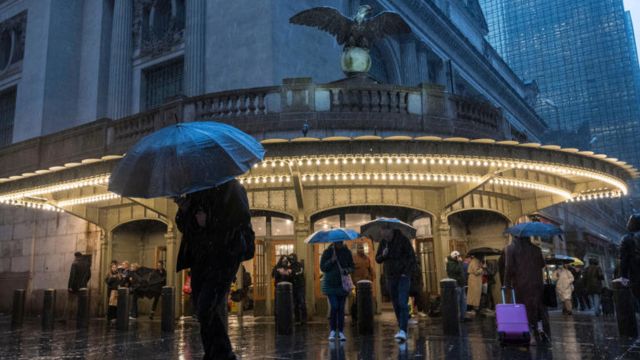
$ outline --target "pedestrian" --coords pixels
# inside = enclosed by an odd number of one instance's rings
[[[595,317],[601,315],[601,300],[600,296],[603,286],[604,274],[602,269],[599,265],[597,258],[591,258],[589,261],[589,266],[585,269],[584,280],[585,291],[589,298],[591,304],[591,308],[594,312]]]
[[[294,308],[294,317],[296,322],[303,324],[307,322],[307,314],[305,294],[305,281],[304,264],[297,259],[297,254],[293,253],[289,255],[289,261],[291,265],[293,290]]]
[[[238,181],[234,179],[216,187],[188,194],[175,200],[179,207],[176,217],[177,228],[183,235],[177,258],[176,271],[191,268],[191,294],[200,325],[201,338],[205,354],[203,359],[236,359],[226,328],[226,313],[227,299],[231,284],[236,274],[241,262],[253,258],[255,250],[255,235],[251,227],[251,217],[246,191]]]
[[[630,286],[636,301],[636,312],[640,307],[637,306],[640,301],[640,214],[634,214],[630,216],[627,225],[627,229],[629,233],[623,237],[620,249],[620,279],[625,286]]]
[[[353,272],[354,266],[353,258],[350,250],[345,246],[343,242],[335,242],[325,249],[321,257],[320,264],[320,268],[324,275],[321,284],[322,291],[328,298],[330,305],[330,329],[329,340],[332,341],[338,339],[341,341],[346,341],[346,337],[344,333],[345,302],[351,290],[345,288],[343,281],[343,276],[348,276]]]
[[[130,289],[130,293],[132,296],[132,300],[130,312],[129,319],[136,320],[138,315],[138,301],[140,296],[139,291],[143,279],[138,272],[140,268],[140,264],[133,262],[130,267],[130,271],[128,271],[128,282]]]
[[[383,265],[383,271],[388,292],[391,298],[399,329],[395,336],[396,340],[402,342],[407,340],[407,327],[409,315],[408,302],[408,298],[410,289],[411,277],[415,269],[416,255],[409,239],[403,235],[401,231],[396,229],[392,229],[388,226],[383,226],[380,231],[381,243],[376,254],[376,262]]]
[[[510,245],[505,248],[504,252],[505,274],[505,286],[514,288],[517,302],[525,305],[528,321],[533,334],[537,342],[544,343],[550,343],[550,330],[548,314],[547,310],[543,302],[544,284],[542,271],[545,266],[545,262],[540,248],[532,243],[528,237],[514,237]]]
[[[118,289],[122,282],[122,274],[118,270],[118,266],[117,261],[112,261],[110,266],[110,270],[105,280],[107,287],[107,298],[108,304],[107,321],[110,323],[116,319],[117,315],[117,311]]]
[[[281,255],[278,261],[272,270],[272,277],[276,286],[281,282],[286,282],[293,283],[293,273],[289,259],[287,255]]]
[[[71,266],[69,279],[68,282],[68,294],[65,306],[65,319],[68,320],[72,319],[74,311],[77,307],[77,296],[79,289],[86,288],[91,276],[90,263],[86,260],[81,252],[74,252],[74,260]]]
[[[457,300],[459,307],[459,317],[461,322],[469,321],[470,319],[466,315],[467,310],[466,293],[465,289],[466,285],[466,280],[464,276],[464,270],[462,264],[463,260],[458,251],[452,251],[450,255],[447,258],[446,271],[449,278],[456,280],[456,290]]]
[[[471,310],[475,315],[479,309],[481,299],[484,269],[484,267],[482,263],[482,259],[474,256],[472,256],[467,270],[468,274],[467,285],[468,285],[467,300],[467,304],[471,309]]]
[[[370,258],[366,255],[365,250],[364,244],[356,244],[356,253],[353,257],[354,265],[354,270],[351,275],[353,282],[356,286],[359,281],[364,280],[371,281],[373,286],[373,282],[375,279],[375,272],[372,266]],[[352,305],[350,310],[353,322],[357,322],[357,299],[354,297]]]
[[[556,282],[556,293],[558,297],[563,303],[563,314],[568,315],[572,315],[572,299],[574,276],[568,268],[569,266],[565,264],[554,271],[553,277]]]
[[[166,279],[167,275],[164,266],[164,261],[158,260],[156,264],[154,271],[153,277],[155,281],[153,282],[160,282],[155,286],[156,290],[153,293],[153,299],[152,308],[148,318],[153,321],[154,316],[161,294],[162,289],[166,284]]]
[[[423,290],[424,286],[422,274],[422,268],[420,264],[419,260],[416,256],[415,267],[411,277],[409,295],[412,300],[410,311],[410,317],[420,313],[424,306],[422,302],[424,297],[423,294]],[[417,323],[417,320],[410,318],[409,322],[413,324]]]

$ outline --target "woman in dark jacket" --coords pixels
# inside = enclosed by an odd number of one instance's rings
[[[345,301],[349,294],[343,287],[342,280],[342,275],[350,274],[354,268],[354,264],[351,251],[341,241],[331,245],[323,252],[320,263],[320,268],[323,273],[321,288],[323,293],[328,297],[331,306],[330,317],[330,331],[329,340],[334,340],[338,337],[340,341],[345,341],[346,338],[343,332],[344,324]]]
[[[107,318],[108,322],[117,318],[117,295],[118,287],[123,283],[123,278],[117,267],[117,263],[112,262],[111,265],[110,271],[105,280],[107,286],[108,302],[108,309]]]

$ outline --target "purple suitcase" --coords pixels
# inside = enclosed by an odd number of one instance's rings
[[[511,287],[513,303],[508,305],[505,300],[505,286],[502,289],[502,304],[496,304],[496,313],[497,333],[501,345],[513,344],[524,345],[529,345],[529,344],[531,338],[525,305],[521,304],[516,304],[515,291]]]

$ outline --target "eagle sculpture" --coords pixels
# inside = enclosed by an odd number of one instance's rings
[[[338,44],[343,45],[345,49],[350,48],[358,48],[369,50],[375,41],[386,36],[391,36],[401,34],[411,33],[411,29],[408,25],[398,14],[391,12],[382,12],[372,18],[367,18],[373,9],[368,5],[363,5],[359,7],[356,15],[351,19],[341,14],[337,9],[330,7],[317,7],[302,11],[290,18],[290,23],[300,25],[304,25],[317,28],[331,34],[336,37]]]

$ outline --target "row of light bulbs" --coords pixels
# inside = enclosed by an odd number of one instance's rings
[[[54,185],[39,187],[23,191],[15,192],[0,196],[0,202],[10,200],[17,200],[22,198],[54,193],[69,190],[90,186],[104,185],[109,183],[109,175],[100,175],[98,176],[72,181]]]
[[[36,203],[27,201],[17,200],[0,200],[0,204],[4,204],[8,205],[17,206],[35,209],[54,212],[64,212],[64,210],[52,205],[45,203]]]
[[[494,167],[514,169],[530,170],[557,174],[567,176],[578,176],[591,178],[617,187],[623,194],[627,194],[627,187],[625,183],[611,176],[602,174],[592,171],[570,167],[557,166],[536,162],[530,162],[506,160],[499,160],[488,158],[472,158],[429,156],[409,156],[395,155],[381,156],[359,155],[352,156],[344,155],[340,155],[332,157],[323,156],[313,157],[298,157],[269,159],[254,165],[254,168],[283,167],[296,163],[299,167],[309,166],[332,165],[364,165],[368,164],[407,165],[411,164],[455,166]]]
[[[120,198],[119,195],[111,192],[103,194],[95,195],[79,198],[68,200],[58,202],[57,205],[60,207],[66,207],[85,204],[98,202],[111,200]]]
[[[622,197],[622,192],[609,191],[607,192],[603,192],[586,194],[575,197],[567,200],[567,202],[578,202],[594,200],[601,199],[618,198]]]
[[[572,194],[568,191],[558,188],[551,186],[524,181],[519,180],[507,179],[497,178],[499,179],[491,179],[488,183],[499,185],[512,187],[524,189],[542,191],[550,193],[561,196],[568,199],[572,197]]]

